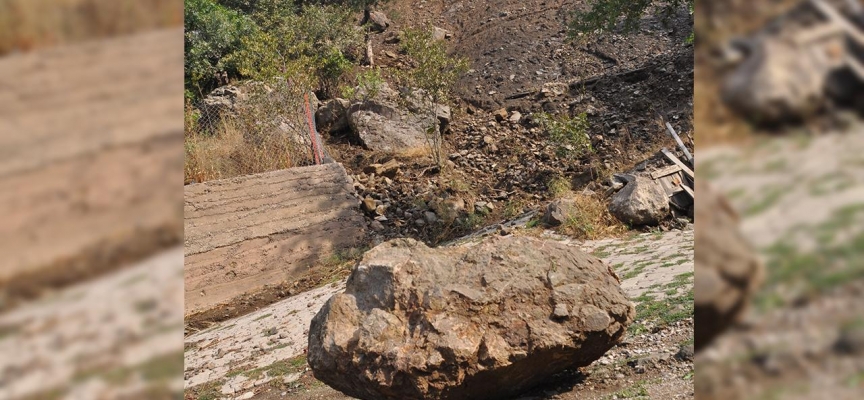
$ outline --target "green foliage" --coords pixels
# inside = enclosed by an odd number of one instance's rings
[[[289,1],[269,0],[186,0],[186,88],[198,97],[215,86],[214,74],[224,71],[232,78],[249,78],[264,80],[275,77],[284,77],[299,85],[320,85],[325,93],[332,94],[343,75],[353,67],[362,43],[361,31],[355,30],[352,10],[333,5],[308,5],[300,7]]]
[[[446,42],[433,40],[433,28],[423,29],[408,29],[403,32],[401,43],[401,51],[408,55],[411,60],[412,68],[406,73],[402,74],[403,85],[421,92],[421,97],[427,97],[431,100],[429,113],[434,117],[436,114],[437,104],[448,102],[454,85],[457,79],[467,71],[469,63],[465,58],[452,57],[447,54]],[[433,158],[440,168],[444,162],[441,133],[437,125],[428,127],[426,136],[428,145]],[[437,122],[437,118],[432,119]]]
[[[559,157],[572,158],[578,157],[593,151],[587,132],[589,126],[586,113],[582,113],[572,118],[568,116],[564,115],[557,116],[546,113],[540,113],[535,116],[536,121],[540,124],[547,133],[550,141],[556,146],[556,152]]]
[[[615,29],[620,17],[623,17],[623,32],[632,32],[638,29],[641,17],[652,4],[657,4],[660,11],[663,23],[667,23],[676,12],[686,6],[689,12],[693,13],[694,0],[594,0],[587,12],[578,11],[573,13],[570,25],[571,34],[582,33],[589,33],[599,30],[611,31]]]
[[[433,40],[433,29],[406,29],[403,34],[401,42],[401,50],[411,58],[413,67],[404,77],[408,86],[425,91],[437,103],[446,102],[457,79],[468,70],[468,59],[453,57],[447,55],[446,42]]]
[[[381,70],[377,67],[372,69],[364,70],[356,75],[356,86],[347,85],[343,87],[341,93],[344,98],[355,100],[364,100],[376,97],[384,83],[384,80],[381,74]]]
[[[185,10],[184,14],[186,31],[185,36],[185,72],[186,88],[197,96],[211,89],[215,74],[222,71],[232,74],[236,74],[236,70],[230,70],[221,60],[234,52],[241,45],[241,38],[255,34],[257,27],[251,19],[237,11],[231,10],[217,3],[213,0],[185,0]]]

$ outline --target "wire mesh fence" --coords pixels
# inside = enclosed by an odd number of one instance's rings
[[[285,80],[274,80],[266,83],[252,82],[234,86],[225,86],[218,88],[202,99],[186,106],[185,145],[186,156],[185,175],[186,183],[200,182],[289,168],[323,163],[331,160],[317,131],[314,117],[317,104],[314,94]]]

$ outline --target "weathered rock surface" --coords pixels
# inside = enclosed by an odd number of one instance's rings
[[[376,246],[358,263],[349,279],[345,293],[332,297],[313,319],[309,333],[308,360],[316,378],[348,395],[364,399],[495,399],[515,394],[564,369],[588,365],[621,340],[634,315],[634,309],[608,268],[598,259],[565,244],[533,238],[508,236],[449,248],[433,249],[411,239],[398,239]]]
[[[348,109],[350,106],[350,102],[344,99],[337,98],[324,101],[316,111],[316,123],[319,129],[329,129],[330,132],[336,132],[344,130],[349,127],[348,118]]]
[[[227,85],[215,89],[201,100],[198,106],[201,112],[201,121],[211,127],[216,127],[222,119],[231,116],[236,115],[238,105],[248,98],[248,94],[244,93],[238,86],[231,85]]]
[[[655,225],[669,215],[669,201],[664,191],[660,185],[648,178],[626,174],[615,175],[628,182],[620,191],[613,195],[609,209],[612,214],[621,221],[634,226],[643,225]]]
[[[389,19],[386,14],[380,11],[371,11],[368,16],[368,22],[372,30],[376,32],[383,32],[391,25],[391,21]]]
[[[766,40],[754,45],[755,53],[745,60],[727,79],[724,83],[722,95],[725,102],[738,112],[753,120],[763,123],[775,123],[790,119],[804,118],[819,110],[825,100],[825,88],[830,72],[837,68],[836,63],[822,47],[813,48],[799,47],[782,40]]]
[[[437,132],[440,128],[440,121],[445,115],[449,121],[449,109],[436,109],[436,114],[432,115],[431,111],[419,110],[414,111],[400,106],[399,93],[383,83],[375,97],[350,105],[348,121],[353,132],[368,149],[380,151],[401,151],[419,148],[427,145],[427,131],[433,129]]]
[[[543,218],[543,222],[551,226],[557,226],[563,224],[577,212],[577,210],[574,199],[559,199],[547,205]]]
[[[763,279],[764,267],[738,229],[737,215],[725,199],[708,185],[698,181],[695,186],[700,200],[695,205],[696,219],[701,227],[696,230],[695,239],[699,247],[695,255],[695,314],[695,345],[697,351],[712,342],[714,338],[740,319],[753,293]]]
[[[177,82],[182,79],[183,57],[171,43],[182,41],[183,29],[169,29],[55,48],[0,59],[0,150],[0,246],[0,314],[24,300],[112,271],[182,240],[182,194],[172,182],[183,182],[183,113],[178,104]],[[0,397],[15,397],[0,389]]]

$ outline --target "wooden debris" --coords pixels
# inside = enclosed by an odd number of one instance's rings
[[[681,167],[677,165],[672,165],[653,171],[650,175],[652,179],[656,180],[659,178],[667,176],[679,171],[681,171]]]
[[[833,24],[845,31],[850,37],[853,40],[860,45],[864,45],[864,34],[854,25],[845,18],[839,12],[826,2],[823,0],[811,0],[810,4]]]
[[[663,148],[662,150],[663,154],[674,163],[680,167],[684,173],[688,175],[691,179],[695,179],[695,175],[693,171],[685,164],[681,161],[667,149]]]
[[[692,155],[683,143],[681,139],[669,122],[666,122],[666,126],[668,130],[675,140],[678,145],[686,156],[688,161],[692,164],[694,163],[694,159]]]

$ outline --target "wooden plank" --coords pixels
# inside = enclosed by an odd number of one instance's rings
[[[688,161],[692,164],[694,163],[693,157],[687,148],[683,143],[679,136],[669,122],[666,122],[665,125],[667,129],[672,136],[675,140],[679,147],[683,152]]]
[[[684,172],[691,178],[695,179],[695,175],[694,172],[670,152],[665,147],[661,150],[664,155],[674,163],[679,166],[682,170]]]
[[[682,184],[681,187],[681,188],[691,196],[695,201],[695,195],[693,190],[686,185]]]
[[[353,195],[353,187],[343,167],[335,162],[315,166],[296,168],[186,186],[184,219],[185,233],[184,253],[186,257],[184,271],[186,315],[204,312],[239,296],[260,291],[266,286],[298,278],[338,250],[359,245],[365,232],[365,219],[360,211],[358,199]]]
[[[835,24],[845,31],[850,37],[860,45],[864,46],[864,34],[854,25],[844,17],[834,8],[823,0],[811,0],[810,3],[832,23]]]
[[[845,32],[844,29],[836,24],[828,23],[829,24],[824,24],[796,33],[793,38],[793,42],[798,45],[804,45],[842,34]]]
[[[662,177],[672,174],[676,172],[681,171],[681,167],[677,165],[672,165],[659,169],[655,171],[650,174],[651,178],[655,180]]]

